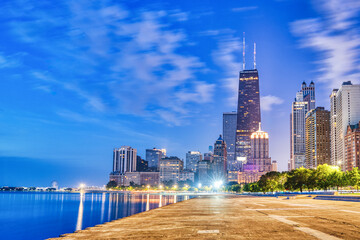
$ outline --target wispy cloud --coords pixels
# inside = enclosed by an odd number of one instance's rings
[[[234,12],[241,12],[250,11],[258,9],[258,6],[248,6],[246,7],[242,7],[234,8],[230,9]]]
[[[236,37],[230,35],[224,36],[226,37],[221,37],[218,44],[218,48],[212,54],[214,61],[223,69],[224,73],[224,77],[221,81],[223,85],[229,92],[230,97],[228,99],[228,103],[232,106],[236,106],[237,101],[238,83],[238,74],[241,69],[241,64],[239,60],[236,56],[240,56],[242,48],[240,39]]]
[[[313,49],[319,53],[318,59],[316,62],[319,66],[319,81],[325,82],[329,83],[329,87],[339,87],[341,82],[349,80],[356,82],[360,77],[360,29],[354,25],[359,24],[360,14],[360,2],[356,0],[320,0],[314,1],[314,5],[321,14],[318,18],[306,19],[296,21],[291,24],[291,29],[294,34],[300,38],[302,47]]]
[[[64,90],[74,93],[78,98],[83,100],[90,110],[116,112],[135,115],[146,116],[157,121],[162,118],[164,122],[190,117],[195,105],[211,102],[214,84],[199,79],[198,75],[206,71],[206,66],[198,57],[191,54],[182,52],[183,47],[189,47],[191,41],[185,30],[175,25],[182,21],[187,21],[190,15],[177,9],[164,11],[147,10],[143,8],[139,9],[129,9],[121,5],[105,1],[98,3],[87,1],[66,1],[56,3],[56,7],[49,9],[45,3],[33,1],[23,5],[20,1],[14,1],[12,9],[19,9],[19,11],[11,11],[9,25],[17,40],[32,46],[37,51],[45,55],[47,60],[31,71],[30,75],[41,81],[36,83],[35,89],[51,93],[55,90],[54,86],[59,86]],[[20,12],[28,12],[27,21],[18,21],[21,17]],[[54,11],[57,7],[63,11]],[[180,124],[178,120],[173,124]],[[157,112],[164,113],[159,116]],[[164,116],[176,116],[172,118]],[[2,62],[0,57],[0,68]]]
[[[39,72],[32,72],[33,76],[38,79],[44,81],[45,83],[62,86],[62,88],[72,92],[76,94],[76,96],[80,98],[85,100],[87,105],[88,106],[97,111],[104,111],[106,108],[104,104],[101,99],[92,94],[89,93],[85,91],[81,88],[77,86],[73,83],[65,82],[66,81],[63,82],[52,77],[45,73]],[[49,92],[51,91],[49,86],[43,85],[45,86],[40,86],[34,88]]]
[[[272,110],[274,105],[279,105],[283,103],[284,101],[284,100],[276,96],[270,95],[266,95],[268,96],[262,96],[260,100],[261,104],[260,104],[262,112],[263,111],[270,111]]]

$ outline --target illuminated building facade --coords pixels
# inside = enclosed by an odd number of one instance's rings
[[[198,167],[198,162],[202,160],[202,154],[198,151],[188,151],[186,154],[186,169],[193,172],[196,172]]]
[[[306,116],[306,122],[305,127],[306,131],[305,135],[306,155],[306,162],[305,167],[310,169],[311,168],[315,168],[319,165],[326,164],[330,164],[330,144],[330,112],[322,107],[318,107],[309,111]]]
[[[223,140],[221,134],[218,139],[216,141],[214,145],[214,151],[212,167],[213,171],[213,177],[216,179],[222,179],[227,180],[227,150],[225,141]]]
[[[349,81],[342,84],[342,85],[336,93],[335,98],[335,104],[336,112],[335,116],[336,122],[336,140],[332,140],[336,142],[336,152],[332,147],[332,154],[336,160],[336,165],[339,165],[344,172],[348,165],[346,156],[345,147],[345,137],[347,130],[348,125],[353,125],[357,124],[360,119],[360,84],[353,84]],[[332,112],[331,115],[335,115]]]
[[[227,148],[227,170],[230,171],[236,171],[240,170],[241,166],[236,160],[235,152],[236,144],[236,137],[237,117],[237,113],[235,112],[226,112],[224,113],[223,114],[223,138],[226,144]]]
[[[347,132],[344,138],[345,140],[345,155],[346,163],[345,170],[348,171],[352,170],[355,167],[360,167],[360,120],[358,123],[353,125],[349,125],[347,128]]]
[[[246,163],[251,153],[251,134],[256,131],[261,120],[260,105],[259,80],[258,71],[255,69],[251,70],[244,70],[240,72],[239,81],[238,101],[237,116],[236,139],[236,160],[240,162],[240,165]]]
[[[136,171],[137,157],[137,150],[131,147],[127,146],[123,146],[120,148],[115,148],[113,151],[113,173],[111,174],[123,174],[127,172],[134,172]]]
[[[148,167],[150,168],[154,168],[159,169],[159,162],[162,158],[166,157],[166,149],[158,149],[154,148],[152,149],[146,149],[146,160],[148,163]]]
[[[180,179],[180,172],[182,172],[183,168],[183,161],[181,160],[177,157],[165,157],[160,160],[160,182],[172,181],[176,183],[181,180]]]
[[[290,117],[290,159],[289,170],[295,169],[301,167],[305,167],[306,162],[306,158],[305,154],[306,150],[305,143],[305,121],[307,112],[315,108],[315,86],[314,82],[310,82],[309,86],[303,81],[300,92],[299,90],[296,95],[295,101],[292,103],[292,107]]]
[[[272,164],[271,159],[269,156],[269,137],[268,133],[261,130],[261,123],[259,123],[259,130],[251,134],[251,156],[246,164],[244,164],[244,171],[247,172],[264,172],[264,173],[268,172],[272,170]]]
[[[330,141],[331,161],[330,160],[331,165],[337,165],[338,162],[337,157],[337,138],[336,133],[337,135],[336,126],[336,94],[338,90],[339,89],[333,89],[333,90],[330,96]]]

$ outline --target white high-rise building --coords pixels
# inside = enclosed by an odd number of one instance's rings
[[[345,137],[348,125],[353,125],[358,123],[360,119],[360,84],[353,85],[350,81],[344,82],[340,88],[336,93],[335,100],[335,113],[333,109],[332,110],[331,116],[335,115],[336,125],[335,134],[336,132],[335,138],[332,142],[336,142],[336,148],[332,150],[332,159],[336,160],[336,165],[339,165],[344,171],[346,168],[345,147],[344,138]]]
[[[127,172],[135,172],[136,170],[136,166],[137,150],[131,147],[127,146],[123,146],[120,148],[115,148],[113,151],[113,174],[123,174]]]

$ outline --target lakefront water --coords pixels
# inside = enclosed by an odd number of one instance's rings
[[[158,194],[136,193],[49,193],[27,192],[0,192],[0,239],[5,239],[22,240],[29,239],[33,240],[53,237],[57,237],[62,234],[69,233],[99,224],[128,216],[145,211],[192,198],[192,196],[175,194]]]

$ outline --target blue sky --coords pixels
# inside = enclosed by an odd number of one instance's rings
[[[242,33],[246,31],[246,67],[252,68],[253,41],[257,43],[257,65],[259,71],[263,129],[269,132],[271,157],[279,162],[279,170],[286,170],[289,157],[289,114],[291,102],[303,81],[315,80],[317,105],[328,107],[330,90],[346,80],[357,82],[360,77],[359,52],[360,39],[359,22],[360,4],[355,0],[329,0],[305,1],[301,0],[175,1],[37,1],[14,0],[1,2],[0,15],[0,137],[0,185],[49,185],[52,180],[57,180],[61,186],[75,186],[82,182],[92,185],[102,185],[107,182],[112,163],[112,148],[127,145],[137,148],[140,156],[145,157],[145,149],[154,147],[167,148],[168,154],[185,158],[186,151],[193,150],[207,151],[208,146],[212,145],[222,131],[222,112],[236,110],[236,100],[238,73],[242,65]]]

